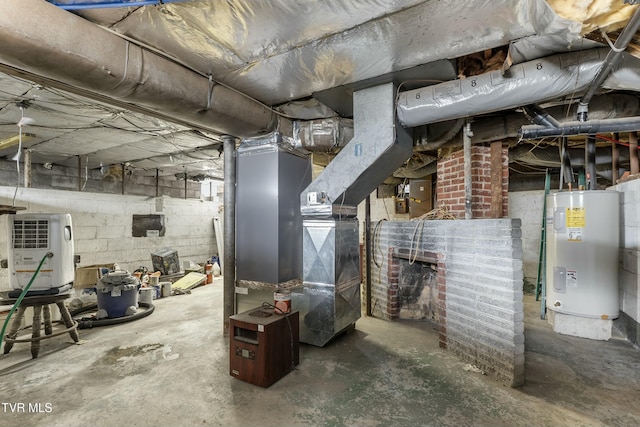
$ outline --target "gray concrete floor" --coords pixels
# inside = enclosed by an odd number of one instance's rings
[[[156,310],[151,316],[129,323],[80,331],[81,343],[75,345],[67,335],[43,341],[39,359],[31,359],[28,344],[16,344],[8,355],[0,355],[0,425],[39,426],[288,426],[293,425],[404,426],[640,426],[640,352],[624,341],[613,339],[605,343],[557,335],[538,316],[539,304],[530,296],[525,297],[526,314],[526,385],[516,389],[502,385],[489,376],[474,371],[451,354],[438,348],[436,330],[427,322],[390,322],[364,317],[356,323],[356,329],[322,349],[302,344],[299,367],[266,390],[229,376],[228,340],[222,335],[222,282],[219,278],[213,284],[194,289],[191,294],[155,300]],[[25,412],[11,412],[19,402],[25,404]]]

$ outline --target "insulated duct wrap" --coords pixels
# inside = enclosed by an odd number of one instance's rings
[[[581,23],[559,18],[544,0],[474,0],[471,7],[467,0],[449,0],[445,1],[415,0],[392,1],[364,0],[321,1],[313,0],[281,0],[259,1],[233,0],[217,1],[209,0],[169,4],[158,7],[145,7],[134,10],[105,9],[81,11],[83,17],[157,47],[188,66],[208,72],[229,85],[270,105],[278,105],[289,100],[304,98],[326,89],[357,82],[447,58],[454,58],[530,37],[553,37],[553,48],[563,50],[580,37]]]
[[[142,48],[88,21],[48,3],[38,0],[22,0],[18,2],[0,2],[0,64],[7,65],[5,71],[20,74],[17,70],[29,73],[31,78],[44,77],[46,84],[86,96],[104,100],[151,115],[223,134],[248,137],[259,135],[275,130],[278,116],[268,108],[224,86],[213,83],[203,76],[157,54]]]
[[[587,88],[598,72],[609,49],[591,49],[593,50],[575,52],[538,59],[513,66],[503,75],[497,71],[404,92],[400,96],[398,102],[398,117],[403,126],[410,127],[436,122],[515,108],[525,105],[551,100],[581,92]],[[605,82],[604,87],[619,88],[620,75],[630,75],[630,67],[637,70],[637,59],[626,55],[625,59]],[[606,86],[610,80],[615,87]],[[639,78],[635,77],[630,81],[634,82]]]
[[[346,145],[353,137],[354,133],[352,120],[340,118],[325,119],[304,121],[296,121],[293,126],[294,140],[295,147],[314,152],[331,152]]]

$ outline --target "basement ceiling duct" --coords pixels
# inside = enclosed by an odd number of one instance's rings
[[[606,48],[569,53],[538,59],[513,66],[503,75],[499,70],[475,76],[443,83],[401,93],[398,102],[398,117],[404,127],[413,127],[430,123],[504,110],[512,109],[525,105],[551,100],[581,92],[587,88],[598,72],[608,51]],[[607,89],[625,89],[638,91],[640,87],[639,60],[626,54],[623,59],[602,86]]]
[[[116,103],[140,107],[145,113],[171,119],[217,133],[239,136],[254,136],[270,132],[277,127],[277,115],[268,108],[187,68],[140,47],[73,14],[40,0],[22,0],[18,2],[0,2],[0,63],[10,67],[1,67],[9,73],[16,74],[23,71],[34,77],[45,77],[47,84],[91,97],[98,96]]]
[[[430,0],[385,1],[371,0],[346,0],[338,1],[296,0],[247,1],[243,0],[202,0],[129,10],[110,9],[79,11],[80,16],[159,49],[181,63],[204,74],[211,74],[217,79],[269,105],[275,105],[310,96],[324,90],[361,81],[443,59],[458,57],[531,37],[550,39],[549,48],[563,51],[581,37],[579,23],[558,17],[544,0],[474,0],[472,8],[467,0],[434,1]]]

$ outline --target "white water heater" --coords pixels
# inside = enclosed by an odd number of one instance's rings
[[[24,289],[30,281],[43,257],[49,252],[54,255],[45,260],[29,291],[46,290],[63,286],[73,282],[75,270],[74,261],[74,248],[72,234],[71,214],[18,214],[9,216],[8,258],[10,286],[14,289]]]
[[[547,223],[546,294],[546,307],[558,313],[589,318],[605,319],[616,319],[619,314],[618,279],[619,227],[619,193],[615,191],[602,190],[551,193],[547,197],[547,206],[546,219]]]

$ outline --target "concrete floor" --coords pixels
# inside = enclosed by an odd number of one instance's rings
[[[388,322],[371,318],[361,318],[353,331],[322,349],[302,344],[298,369],[265,390],[229,376],[228,340],[222,335],[222,282],[219,278],[212,284],[192,290],[192,294],[155,300],[156,310],[151,316],[129,323],[80,331],[81,343],[75,345],[67,335],[43,341],[39,358],[32,361],[28,344],[16,344],[9,355],[0,355],[0,425],[41,426],[288,426],[292,425],[381,426],[640,426],[640,352],[623,340],[600,342],[557,335],[538,316],[539,304],[530,296],[526,296],[526,385],[515,390],[475,371],[451,354],[438,348],[437,335],[431,324],[424,322]],[[25,404],[25,412],[11,412],[18,402]]]

